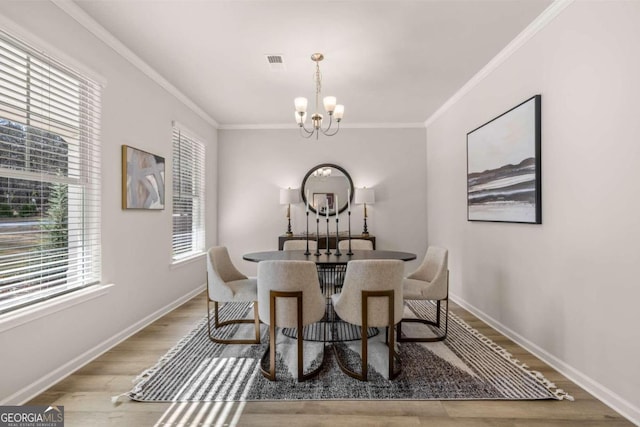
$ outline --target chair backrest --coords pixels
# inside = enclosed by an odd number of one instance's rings
[[[443,299],[447,297],[448,291],[448,250],[444,248],[434,246],[430,246],[427,250],[425,257],[419,268],[407,277],[413,279],[429,282],[429,285],[421,292],[430,299]]]
[[[404,270],[403,262],[399,260],[358,260],[348,262],[344,283],[338,303],[341,309],[339,314],[346,322],[362,325],[362,290],[375,291],[394,290],[394,324],[400,322],[403,316],[403,310],[404,306],[402,288],[402,282]],[[382,327],[389,325],[388,312],[388,298],[376,297],[368,299],[368,325],[372,327]]]
[[[319,321],[325,314],[325,300],[321,292],[316,265],[311,261],[276,260],[258,262],[257,276],[258,284],[258,307],[260,320],[266,324],[270,324],[270,291],[280,291],[289,292],[302,291],[303,323],[305,325]],[[276,326],[292,328],[297,326],[297,303],[295,298],[276,298]]]
[[[351,250],[373,250],[373,244],[370,240],[362,239],[351,239]],[[349,250],[349,239],[339,240],[338,246],[339,245],[340,250]]]
[[[237,270],[231,260],[226,247],[219,246],[208,249],[207,264],[208,279],[207,281],[209,296],[212,300],[219,301],[229,301],[233,296],[233,292],[230,287],[225,284],[228,282],[238,280],[247,279],[247,277]]]
[[[302,239],[296,239],[294,240],[286,240],[283,246],[283,250],[306,250],[307,241]],[[309,250],[314,252],[317,248],[317,241],[309,239]]]

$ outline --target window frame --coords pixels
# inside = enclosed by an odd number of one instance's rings
[[[206,253],[205,239],[206,233],[206,183],[205,176],[206,146],[203,139],[179,123],[175,121],[172,124],[172,239],[171,264],[179,264],[194,259]]]
[[[100,160],[101,85],[84,73],[80,73],[6,31],[0,30],[0,54],[7,55],[0,74],[8,78],[0,81],[0,115],[9,131],[13,125],[21,127],[24,135],[12,136],[18,143],[5,136],[0,154],[19,154],[21,145],[25,150],[23,167],[7,162],[0,165],[0,177],[13,181],[24,181],[27,185],[44,186],[59,184],[65,185],[65,196],[68,201],[70,192],[73,200],[65,202],[66,217],[63,230],[65,234],[65,258],[56,265],[55,269],[66,268],[62,274],[53,272],[47,261],[46,248],[42,243],[23,248],[11,254],[0,250],[0,269],[8,273],[0,283],[0,296],[6,296],[0,302],[0,316],[4,317],[41,310],[42,303],[52,302],[56,305],[85,292],[78,292],[101,282],[101,250],[100,225],[101,207]],[[39,161],[32,161],[27,153],[34,147],[28,134],[36,129],[43,140],[53,135],[61,140],[65,149],[63,164],[65,168],[63,173],[54,174],[46,168],[46,155],[53,153],[51,144],[43,141]],[[40,262],[21,268],[22,259],[37,258],[40,253]],[[20,278],[34,274],[33,270],[40,275],[39,281]],[[49,208],[49,197],[41,206]],[[46,236],[45,228],[41,225],[39,232]],[[17,261],[18,268],[6,268]],[[5,234],[20,235],[22,230]],[[18,99],[23,89],[25,99]],[[23,60],[23,65],[11,58]]]

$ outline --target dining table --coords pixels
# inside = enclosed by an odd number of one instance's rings
[[[352,250],[352,254],[348,255],[344,252],[337,256],[335,250],[329,254],[322,252],[318,256],[311,253],[307,255],[304,250],[275,250],[273,251],[266,251],[244,254],[243,259],[248,261],[257,262],[268,260],[302,260],[313,261],[318,265],[346,265],[349,261],[356,260],[369,260],[392,259],[406,261],[416,260],[416,254],[407,252],[383,250]]]
[[[380,260],[387,259],[409,261],[416,259],[416,254],[408,252],[384,250],[352,250],[348,256],[344,251],[337,255],[333,249],[328,255],[323,249],[319,256],[313,253],[307,254],[305,250],[276,250],[248,253],[242,256],[244,260],[254,262],[282,260],[313,261],[317,267],[320,286],[327,300],[327,310],[323,321],[305,328],[304,333],[304,339],[314,341],[348,341],[361,339],[361,332],[360,327],[346,323],[337,318],[331,304],[331,295],[340,292],[345,278],[348,262],[356,260]],[[283,333],[287,336],[295,338],[297,333],[295,329],[284,328]],[[367,335],[371,338],[379,333],[378,328],[369,328]]]

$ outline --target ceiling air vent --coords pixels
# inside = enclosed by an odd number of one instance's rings
[[[278,54],[266,54],[265,56],[269,65],[270,70],[274,71],[278,71],[286,69],[285,68],[284,59],[282,55]]]

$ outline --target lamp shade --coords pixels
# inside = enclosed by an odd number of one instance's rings
[[[288,188],[286,189],[280,189],[280,204],[286,205],[287,204],[292,204],[299,203],[301,200],[299,190],[295,189]]]
[[[307,108],[307,99],[303,97],[299,97],[294,99],[294,101],[296,112],[306,112]]]
[[[375,197],[374,188],[355,188],[354,200],[356,204],[375,204]]]
[[[335,96],[328,96],[323,99],[323,101],[324,107],[327,112],[332,112],[335,110],[337,101]]]

